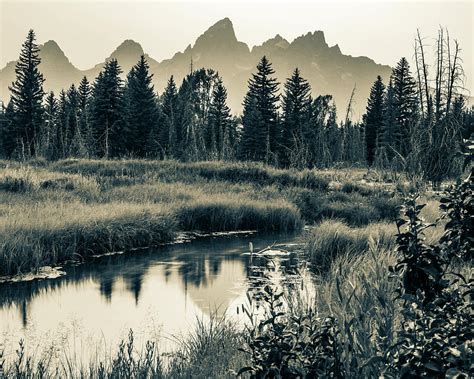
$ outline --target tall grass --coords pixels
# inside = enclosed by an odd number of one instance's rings
[[[315,171],[307,170],[299,171],[278,169],[256,163],[203,162],[185,163],[174,161],[152,161],[136,160],[114,161],[84,160],[68,160],[55,163],[52,167],[53,170],[70,173],[78,173],[86,175],[95,175],[107,177],[127,177],[146,180],[152,178],[158,178],[163,181],[194,181],[198,179],[217,180],[233,183],[239,183],[248,182],[253,184],[264,185],[298,186],[313,189],[327,189],[329,184],[328,178]]]
[[[113,351],[93,358],[88,362],[78,362],[73,353],[57,347],[39,354],[29,351],[24,342],[20,342],[16,357],[4,363],[0,353],[0,367],[4,368],[5,377],[26,378],[112,378],[116,379],[147,378],[175,379],[186,378],[234,378],[236,370],[245,362],[245,358],[238,348],[242,343],[242,333],[227,319],[212,313],[209,320],[198,319],[193,330],[186,336],[177,337],[177,348],[168,354],[161,353],[156,342],[147,341],[143,346],[137,346],[133,331],[130,331],[127,339],[122,341]]]
[[[67,160],[54,163],[40,161],[24,164],[0,162],[5,167],[0,174],[0,275],[23,273],[43,265],[54,265],[70,259],[84,259],[89,255],[146,246],[170,241],[176,231],[230,231],[242,229],[285,231],[298,230],[304,223],[318,222],[325,218],[338,218],[352,225],[364,225],[376,220],[392,219],[397,213],[398,199],[377,191],[363,183],[341,185],[343,190],[335,190],[334,180],[347,181],[351,178],[362,178],[362,172],[301,171],[281,170],[253,163],[234,163],[212,162],[185,163],[173,161],[128,160],[124,161]]]
[[[176,231],[176,223],[175,218],[169,207],[159,206],[145,206],[128,203],[94,204],[45,202],[32,207],[15,207],[14,210],[0,218],[0,274],[4,275],[28,272],[44,265],[55,265],[70,259],[83,259],[90,255],[138,247],[154,245],[172,240]]]
[[[354,256],[360,255],[367,251],[370,243],[374,243],[382,249],[390,249],[394,247],[396,230],[395,225],[384,223],[374,223],[364,227],[352,228],[342,221],[334,220],[325,220],[316,226],[308,233],[306,245],[306,251],[315,270],[326,272],[336,258],[346,254]]]

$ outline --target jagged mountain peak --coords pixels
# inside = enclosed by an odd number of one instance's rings
[[[252,54],[261,55],[269,55],[271,56],[276,53],[281,52],[287,49],[291,44],[278,33],[276,36],[264,42],[259,46],[254,46],[252,50]]]
[[[144,53],[142,46],[137,42],[133,40],[129,39],[128,39],[124,41],[111,53],[110,58],[116,58],[118,61],[120,57],[126,56],[134,56],[134,57],[143,55]]]
[[[315,51],[325,50],[329,48],[329,47],[325,39],[324,32],[322,31],[316,31],[314,32],[309,32],[296,38],[291,44],[292,47],[297,48],[303,49],[314,52]]]
[[[56,41],[52,40],[50,40],[39,46],[40,50],[40,54],[42,58],[46,57],[54,59],[63,60],[65,59],[68,60],[63,51],[59,46]]]
[[[213,25],[204,32],[196,41],[194,48],[198,49],[205,48],[231,48],[233,44],[239,43],[236,36],[233,25],[230,19],[226,17],[225,19],[220,20]]]

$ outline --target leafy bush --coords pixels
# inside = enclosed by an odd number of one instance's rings
[[[406,378],[424,377],[441,378],[464,378],[473,377],[474,335],[472,328],[474,321],[474,280],[465,278],[461,273],[448,272],[453,257],[458,256],[465,257],[473,252],[472,235],[465,234],[472,225],[472,182],[472,174],[465,182],[449,190],[443,199],[441,208],[448,219],[443,236],[436,245],[427,245],[423,243],[423,231],[428,227],[418,215],[424,205],[417,205],[415,197],[408,198],[403,212],[409,221],[401,220],[397,223],[398,227],[406,224],[406,229],[397,236],[398,250],[401,256],[399,262],[391,271],[398,274],[401,284],[398,291],[403,304],[403,321],[398,343],[387,353],[388,376]]]
[[[248,330],[246,345],[241,350],[250,356],[250,365],[244,367],[239,370],[238,375],[250,373],[252,378],[289,378],[306,377],[310,378],[323,377],[343,377],[343,365],[341,360],[342,346],[339,340],[339,332],[337,321],[332,317],[321,319],[310,309],[308,313],[294,318],[284,310],[284,305],[282,299],[283,293],[267,285],[260,294],[266,309],[265,316],[258,323]]]

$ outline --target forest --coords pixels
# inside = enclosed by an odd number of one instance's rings
[[[458,175],[464,164],[463,155],[466,143],[473,131],[473,113],[462,94],[463,76],[459,46],[451,41],[448,32],[440,29],[436,47],[437,59],[433,66],[435,70],[434,76],[429,72],[423,40],[419,34],[415,46],[416,69],[413,73],[407,60],[402,57],[394,68],[390,78],[375,77],[362,121],[353,121],[351,113],[351,100],[344,108],[345,119],[338,121],[336,106],[330,94],[313,98],[310,87],[297,67],[291,77],[282,85],[275,80],[271,62],[263,56],[248,83],[248,91],[243,101],[243,112],[241,116],[234,115],[226,104],[227,92],[219,73],[210,68],[191,69],[179,87],[172,76],[161,96],[154,91],[146,59],[143,55],[123,80],[120,66],[116,59],[109,60],[92,83],[86,78],[57,94],[43,92],[43,78],[38,68],[40,62],[34,31],[30,30],[24,43],[16,70],[17,78],[10,88],[11,98],[0,114],[1,155],[5,158],[22,160],[37,157],[53,160],[69,158],[131,158],[174,159],[191,162],[204,160],[241,161],[255,161],[283,168],[321,168],[356,165],[403,171],[418,176],[437,185],[444,179]]]

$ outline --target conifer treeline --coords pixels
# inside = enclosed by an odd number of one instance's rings
[[[40,62],[34,32],[30,31],[22,49],[16,68],[17,80],[11,85],[11,99],[0,115],[1,155],[7,158],[26,158],[40,156],[53,160],[69,157],[93,157],[104,158],[127,157],[173,158],[190,161],[205,160],[253,160],[284,167],[327,167],[339,163],[352,164],[387,165],[395,159],[403,163],[415,148],[414,136],[426,125],[426,117],[433,117],[438,123],[448,117],[460,124],[459,130],[473,119],[464,110],[462,98],[451,95],[452,106],[440,114],[432,115],[422,110],[417,81],[413,78],[406,59],[402,58],[394,70],[386,87],[379,76],[372,88],[362,123],[351,123],[349,115],[342,124],[336,121],[336,108],[331,95],[312,97],[310,86],[297,68],[283,86],[282,96],[271,64],[266,57],[262,58],[248,84],[248,91],[243,101],[243,113],[241,118],[232,116],[227,104],[227,92],[217,71],[203,68],[189,73],[179,87],[171,76],[162,95],[158,96],[154,90],[148,64],[143,55],[126,76],[126,80],[121,79],[122,71],[116,59],[109,60],[92,84],[84,77],[77,88],[73,85],[58,95],[43,93],[43,78],[37,67]]]

